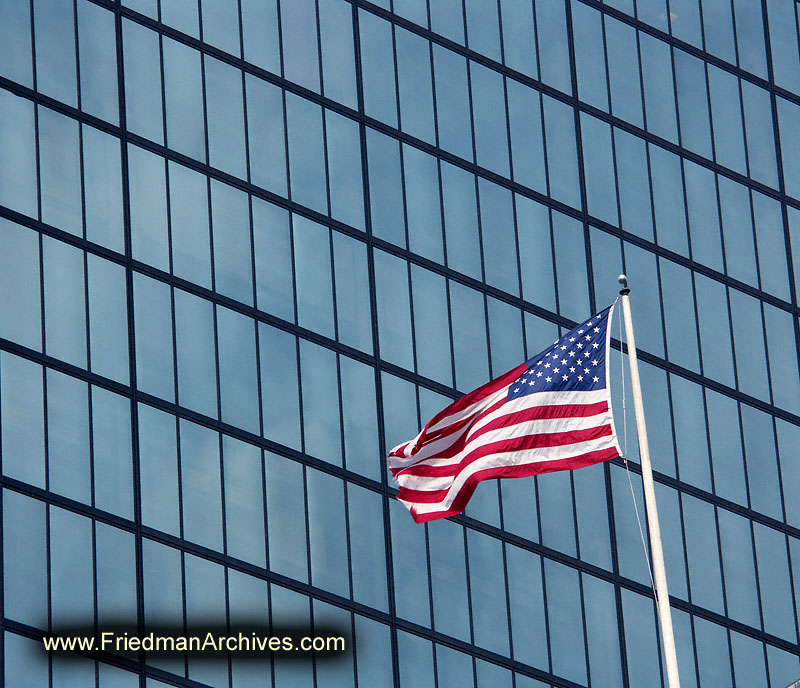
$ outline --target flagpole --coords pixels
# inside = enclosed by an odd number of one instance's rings
[[[639,452],[652,557],[656,600],[658,608],[664,654],[666,665],[669,688],[680,688],[678,669],[661,538],[658,519],[641,391],[635,342],[629,299],[629,290],[626,275],[619,275],[619,281],[622,286],[620,293],[625,323],[626,338],[639,448]]]

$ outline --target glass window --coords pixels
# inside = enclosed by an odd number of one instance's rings
[[[458,167],[444,162],[441,165],[441,175],[443,206],[447,247],[447,262],[449,267],[476,279],[481,279],[482,272],[476,191],[476,180],[473,175]]]
[[[500,74],[474,62],[470,62],[469,67],[472,101],[472,110],[475,141],[475,162],[480,166],[507,177],[510,175],[508,141],[508,132],[506,126],[506,111],[503,78]]]
[[[393,680],[392,671],[390,632],[388,626],[359,615],[354,615],[356,646],[356,662],[359,685],[391,685]]]
[[[181,419],[179,423],[180,447],[180,479],[183,528],[183,537],[188,540],[217,551],[222,551],[223,544],[220,475],[220,457],[219,434],[207,428]]]
[[[291,241],[288,211],[251,196],[255,259],[256,301],[258,309],[275,315],[285,320],[294,322],[295,318]]]
[[[684,194],[681,164],[681,158],[677,155],[657,146],[648,144],[648,148],[651,176],[650,175],[655,218],[657,241],[661,246],[685,256],[689,255],[686,219],[686,204]]]
[[[42,350],[39,260],[39,235],[35,232],[0,217],[0,337],[14,341],[34,350]]]
[[[279,87],[257,78],[250,74],[245,74],[249,163],[251,180],[254,184],[281,195],[287,196],[287,175],[283,93]]]
[[[544,563],[544,578],[546,582],[548,605],[548,624],[553,673],[579,683],[587,683],[587,669],[584,657],[586,653],[581,604],[581,595],[577,570],[545,558]]]
[[[173,273],[177,276],[209,289],[211,288],[211,267],[207,180],[205,176],[191,169],[170,161],[168,165],[169,181],[169,204]]]
[[[429,11],[431,30],[460,44],[465,46],[465,36],[463,3],[459,0],[438,0],[429,3]],[[380,2],[376,4],[384,4]]]
[[[211,194],[211,222],[213,230],[214,276],[215,291],[247,304],[253,303],[250,215],[249,210],[248,195],[233,187],[212,179],[210,190]]]
[[[433,660],[433,644],[429,641],[404,631],[398,631],[397,638],[400,684],[401,688],[412,688],[416,686],[435,686]]]
[[[409,298],[407,264],[402,260],[381,251],[374,251],[378,327],[382,358],[410,370],[414,369],[411,332],[411,316]]]
[[[281,59],[279,47],[279,28],[277,4],[277,0],[242,0],[240,4],[241,12],[241,27],[243,39],[243,51],[244,59],[275,74],[281,74]]]
[[[733,662],[734,674],[737,684],[746,685],[767,685],[768,681],[766,676],[764,647],[762,643],[752,638],[733,631],[729,631]]]
[[[776,98],[780,133],[783,172],[786,189],[786,193],[796,198],[800,198],[800,160],[794,153],[797,142],[797,133],[800,126],[800,107],[782,98]]]
[[[502,544],[499,540],[471,529],[467,529],[467,540],[468,562],[470,574],[470,600],[475,644],[505,656],[509,651],[509,647],[506,592],[505,592]]]
[[[702,40],[699,2],[696,0],[670,0],[669,4],[670,12],[670,22],[672,35],[693,45],[702,48],[703,43]]]
[[[733,357],[730,333],[730,322],[728,313],[727,288],[722,284],[695,272],[695,287],[703,364],[703,374],[721,382],[731,388],[735,387]]]
[[[0,203],[12,209],[33,217],[37,217],[38,192],[37,188],[36,155],[34,128],[34,108],[31,102],[0,88],[0,116],[5,124],[0,129]]]
[[[547,186],[541,111],[541,95],[535,90],[527,87],[513,80],[506,80],[509,114],[513,176],[514,181],[546,194]]]
[[[645,558],[634,505],[634,500],[631,493],[631,484],[635,498],[635,504],[641,514],[644,504],[641,480],[631,480],[630,484],[625,469],[614,465],[610,465],[614,511],[616,543],[619,568],[621,575],[649,586],[650,580]]]
[[[645,105],[648,131],[653,133],[674,143],[678,142],[678,135],[671,54],[670,45],[643,32],[639,32]]]
[[[367,141],[369,174],[370,208],[373,234],[399,246],[405,247],[404,207],[402,193],[402,182],[399,143],[394,139],[367,128]]]
[[[237,7],[222,0],[201,0],[202,22],[202,40],[222,50],[238,57],[240,53],[239,35],[239,24]]]
[[[741,409],[744,443],[751,508],[779,520],[783,520],[777,461],[772,417],[747,405],[742,404]]]
[[[117,69],[114,14],[86,0],[81,0],[77,4],[79,41],[80,83],[81,109],[114,124],[118,122],[119,105],[117,86]]]
[[[538,489],[538,505],[540,516],[540,526],[542,535],[541,544],[564,553],[577,558],[575,522],[572,508],[573,501],[573,494],[571,474],[567,472],[556,472],[541,479],[537,479]]]
[[[397,126],[397,115],[395,73],[392,28],[390,23],[363,9],[358,12],[361,64],[363,85],[364,109],[366,114],[395,127]]]
[[[733,619],[756,628],[761,627],[755,567],[752,554],[753,550],[753,542],[748,519],[720,508],[718,513],[727,607],[727,614]]]
[[[120,143],[117,138],[82,124],[83,186],[86,238],[90,241],[98,243],[119,253],[124,253],[124,234]]]
[[[684,523],[684,534],[686,545],[691,597],[693,603],[723,615],[722,581],[721,580],[714,506],[691,496],[684,494],[682,500]]]
[[[784,229],[780,203],[758,192],[753,192],[752,197],[755,225],[755,233],[758,249],[761,284],[762,289],[778,296],[787,301],[791,300],[790,293]]]
[[[637,347],[657,355],[663,355],[664,349],[662,320],[660,316],[661,308],[659,297],[658,275],[655,256],[649,252],[632,244],[624,243],[625,269],[630,285],[637,285],[634,293],[637,325],[636,332],[636,341]]]
[[[621,222],[621,228],[650,241],[654,240],[650,190],[647,182],[649,169],[645,142],[641,139],[615,127],[614,136],[615,159],[617,168]]]
[[[739,95],[738,79],[729,73],[713,66],[708,66],[708,72],[712,118],[714,130],[715,155],[717,162],[743,174],[746,172],[743,131],[743,123],[739,103]]]
[[[474,685],[473,661],[471,656],[449,648],[443,645],[435,645],[435,649],[437,672],[437,688],[459,688],[463,686]]]
[[[691,240],[692,257],[697,261],[719,271],[723,270],[719,213],[714,173],[709,170],[694,163],[684,160],[685,188]]]
[[[9,619],[43,629],[48,627],[48,601],[46,519],[46,508],[43,502],[4,488],[3,493],[3,571],[4,615]]]
[[[439,275],[415,266],[411,266],[417,371],[422,375],[442,382],[452,387],[452,366],[446,280]]]
[[[141,390],[154,394],[170,401],[174,401],[172,322],[170,289],[167,285],[134,272],[133,281],[134,295],[135,339],[137,366],[137,385]]]
[[[41,366],[3,351],[0,357],[0,408],[2,412],[3,430],[1,441],[3,474],[44,489],[45,484],[43,382]]]
[[[488,296],[487,301],[489,321],[491,364],[491,376],[494,378],[511,369],[525,359],[523,348],[524,339],[522,329],[522,321],[520,310],[504,302]]]
[[[44,312],[46,347],[47,354],[83,368],[87,365],[84,259],[84,253],[80,250],[49,237],[43,237],[42,246],[45,308]]]
[[[572,108],[561,102],[544,95],[543,100],[546,141],[548,153],[547,158],[549,193],[554,199],[564,202],[576,208],[580,206],[579,180],[577,162],[577,150],[575,134],[574,112]]]
[[[21,688],[35,688],[42,685],[47,685],[50,673],[47,656],[42,651],[39,641],[6,631],[3,635],[4,663],[4,670],[3,674],[6,684],[16,684]]]
[[[465,391],[474,389],[489,380],[488,349],[485,333],[485,319],[484,298],[479,292],[451,281],[450,285],[450,300],[453,346],[455,361],[456,388]]]
[[[292,200],[324,214],[328,214],[328,206],[325,157],[323,141],[323,112],[321,107],[293,94],[286,93],[286,103],[289,162]]]
[[[429,526],[423,527],[415,523],[405,507],[393,498],[389,503],[392,551],[396,554],[393,558],[394,574],[394,589],[396,614],[400,617],[430,628],[430,594],[426,548],[426,531],[433,532],[433,528],[441,525],[445,527],[450,526],[461,531],[460,527],[449,521],[440,520]],[[466,616],[466,591],[465,587],[457,589],[464,593],[458,596],[459,606],[448,609],[447,614],[463,623]],[[447,572],[460,578],[459,573],[465,572],[465,566],[453,566],[450,559]],[[448,549],[464,541],[459,539],[453,544],[453,539],[447,539]],[[434,598],[434,610],[436,603],[436,579],[433,573]],[[432,556],[436,556],[436,549],[431,549]],[[465,630],[459,634],[465,638]],[[463,545],[460,551],[463,558]],[[396,555],[403,552],[402,558]],[[449,622],[442,618],[443,623]]]
[[[210,417],[217,418],[217,388],[213,312],[213,305],[207,301],[184,291],[175,290],[175,319],[177,354],[178,404]]]
[[[135,624],[137,615],[135,549],[134,534],[99,522],[95,522],[95,541],[97,605],[98,620],[99,624]]]
[[[161,270],[169,272],[169,245],[168,238],[165,160],[159,156],[143,149],[129,144],[128,149],[128,178],[130,198],[130,217],[133,257]]]
[[[162,23],[175,28],[190,35],[195,38],[199,38],[199,3],[171,2],[166,0],[160,3],[161,19]]]
[[[242,179],[246,179],[246,168],[242,71],[207,55],[204,59],[206,95],[206,109],[209,165]]]
[[[348,470],[354,471],[376,480],[380,479],[381,472],[385,467],[378,446],[378,435],[374,372],[372,368],[355,360],[340,355],[340,366],[345,464]]]
[[[265,437],[299,450],[301,443],[300,432],[299,382],[297,364],[297,343],[295,337],[285,332],[258,322],[258,334],[260,362],[263,432]],[[282,403],[274,404],[271,399],[282,398]]]
[[[219,364],[220,416],[221,420],[254,433],[259,433],[258,383],[256,361],[255,322],[250,318],[228,309],[219,306],[216,308]]]
[[[518,263],[511,192],[480,177],[478,182],[482,243],[484,258],[485,279],[487,283],[515,295],[520,292],[519,279],[516,267]]]
[[[126,125],[129,130],[158,143],[163,143],[162,91],[161,84],[161,72],[159,62],[159,34],[125,18],[122,23]]]
[[[608,522],[608,506],[606,496],[604,466],[594,465],[573,473],[573,485],[577,515],[578,537],[581,559],[608,570],[612,570],[611,543]]]
[[[413,384],[383,371],[381,378],[383,405],[383,423],[387,447],[394,447],[416,435],[424,421],[419,418],[417,406],[417,390]],[[425,416],[426,420],[432,416]],[[444,407],[446,403],[439,407]]]
[[[693,272],[670,261],[659,259],[662,293],[669,296],[662,299],[669,360],[691,370],[699,371],[699,360],[697,342],[697,332],[693,293]]]
[[[433,100],[431,73],[430,45],[428,41],[414,33],[398,27],[395,31],[397,62],[398,87],[401,127],[404,132],[432,144],[435,143]]]
[[[708,105],[709,101],[706,84],[705,65],[701,60],[680,50],[675,50],[673,54],[675,67],[676,83],[682,145],[707,158],[711,158],[711,143]]]
[[[798,55],[796,8],[793,4],[784,3],[777,0],[767,0],[767,7],[768,25],[775,84],[796,92],[800,83],[800,61]]]
[[[622,684],[621,656],[619,642],[618,618],[614,590],[612,585],[593,576],[582,574],[581,577],[588,648],[591,685],[596,688],[615,688]]]
[[[608,98],[608,89],[603,40],[603,13],[582,3],[572,3],[573,37],[578,88],[578,93],[581,100],[605,111],[609,111]]]
[[[302,385],[304,451],[336,465],[342,466],[342,447],[338,385],[337,357],[333,351],[300,339],[300,361]]]
[[[555,310],[555,302],[553,252],[549,212],[547,206],[515,193],[517,229],[519,246],[521,277],[523,298],[551,310]]]
[[[144,615],[145,623],[151,626],[161,623],[167,625],[183,619],[182,559],[180,551],[147,539],[143,539],[142,552]],[[167,658],[156,661],[152,659],[148,662],[182,676],[185,671],[185,660],[181,658]]]
[[[361,146],[358,122],[334,113],[330,110],[324,110],[327,153],[328,177],[330,193],[330,213],[332,217],[364,231],[364,211]]]
[[[701,686],[726,686],[731,684],[731,668],[726,629],[701,618],[695,617],[694,624],[698,674]]]
[[[264,483],[263,477],[261,452],[257,447],[227,436],[223,434],[222,441],[224,488],[224,502],[226,553],[230,556],[249,562],[262,568],[266,565],[265,540]]]
[[[52,570],[58,571],[59,575],[50,577],[51,626],[55,628],[80,624],[88,626],[92,623],[94,614],[92,522],[87,518],[60,508],[50,506],[49,512],[49,564]]]
[[[582,322],[590,311],[589,302],[584,228],[579,221],[566,215],[554,211],[552,215],[554,244],[556,261],[556,274],[560,313],[578,322]]]
[[[711,452],[714,474],[715,492],[720,496],[742,505],[747,505],[747,499],[741,437],[738,425],[738,416],[737,403],[731,398],[706,389],[706,404]]]
[[[57,493],[86,504],[91,503],[91,475],[89,441],[88,387],[86,383],[53,370],[46,370],[47,405],[48,471],[48,488]]]
[[[438,631],[466,641],[470,641],[470,623],[468,603],[467,568],[463,527],[450,521],[441,520],[432,523],[427,527],[429,542],[431,580],[433,604],[434,627]]]
[[[203,118],[203,89],[201,69],[201,53],[183,44],[165,37],[163,43],[164,77],[164,90],[166,98],[166,108],[167,144],[170,148],[202,162],[206,161],[205,140],[205,130]]]
[[[587,208],[591,215],[611,224],[619,225],[619,214],[617,204],[616,179],[614,172],[614,159],[612,148],[611,126],[606,123],[585,113],[581,113],[581,127],[584,174],[586,183]]]
[[[32,87],[32,63],[31,20],[30,6],[24,3],[3,3],[0,9],[0,75],[28,87]]]
[[[800,409],[800,391],[796,383],[799,377],[798,370],[793,319],[792,315],[769,305],[764,304],[764,312],[769,348],[769,356],[773,398],[773,403],[796,414]]]
[[[468,48],[486,56],[497,62],[501,62],[500,30],[498,12],[498,7],[491,3],[486,3],[479,0],[466,0],[465,7],[467,30]]]
[[[93,466],[94,472],[94,505],[98,508],[132,519],[134,510],[133,503],[133,476],[131,434],[131,408],[129,399],[94,386],[91,389]]]
[[[92,371],[126,384],[129,376],[128,345],[128,318],[125,268],[88,253],[87,258],[88,274],[89,335],[91,366]]]
[[[323,86],[325,95],[352,108],[357,108],[357,102],[352,19],[352,9],[349,3],[338,1],[318,4],[320,37],[322,58]]]
[[[46,108],[38,108],[41,200],[41,216],[43,221],[75,235],[82,236],[80,173],[80,149],[77,122]]]
[[[350,597],[347,552],[347,535],[345,529],[344,486],[340,479],[313,469],[306,468],[311,574],[312,584],[344,597]]]
[[[293,215],[293,229],[295,268],[295,281],[297,297],[298,324],[332,338],[334,334],[334,315],[332,304],[333,300],[330,229],[298,215]]]
[[[654,606],[653,600],[623,589],[621,593],[629,686],[645,685],[659,680],[657,667],[659,667],[659,642],[656,634]]]
[[[762,325],[760,302],[756,299],[732,288],[729,292],[734,338],[734,344],[739,390],[762,399],[768,399],[769,395],[765,348]]]
[[[523,0],[510,0],[500,5],[504,62],[509,67],[536,79],[538,75],[538,64],[535,46],[535,35],[533,6]]]
[[[333,232],[334,269],[336,298],[336,319],[338,338],[340,342],[367,352],[372,352],[372,324],[369,316],[371,303],[368,276],[367,250],[364,243],[337,232]]]
[[[538,50],[541,80],[565,93],[572,94],[569,66],[568,41],[565,4],[559,0],[552,2],[540,3],[535,7]]]
[[[179,536],[178,475],[178,465],[175,417],[164,412],[139,403],[138,409],[139,431],[139,452],[142,520],[144,524],[174,535]]]
[[[351,571],[352,571],[353,600],[384,611],[388,609],[385,553],[385,541],[382,502],[379,494],[351,484],[346,485],[349,522]]]
[[[436,107],[437,119],[440,124],[438,143],[445,150],[469,161],[473,161],[472,125],[470,115],[468,83],[467,78],[467,60],[453,52],[435,44],[433,50],[433,60],[436,89]]]
[[[266,489],[267,493],[267,516],[269,551],[269,566],[271,571],[302,581],[308,581],[308,568],[306,544],[306,527],[303,465],[281,456],[265,452]]]
[[[225,570],[219,564],[188,554],[184,558],[184,581],[186,616],[187,628],[197,628],[216,620],[225,618]],[[188,674],[191,679],[210,685],[220,685],[228,679],[228,667],[225,661],[202,661],[206,658],[191,656],[188,659]]]
[[[443,238],[441,228],[442,213],[439,192],[439,172],[436,158],[410,146],[403,144],[402,149],[406,212],[409,244],[409,249],[439,263],[443,263]]]
[[[320,92],[320,79],[319,58],[317,50],[318,39],[316,3],[312,0],[280,0],[280,15],[284,73],[286,78],[318,93]]]
[[[718,179],[726,261],[726,271],[730,276],[750,284],[757,284],[756,261],[749,189],[720,175]]]
[[[74,3],[69,0],[58,0],[48,5],[46,10],[40,6],[33,6],[35,46],[36,54],[36,74],[37,90],[44,94],[52,97],[74,107],[77,105],[76,46],[74,8]]]
[[[796,486],[800,477],[800,463],[794,460],[794,448],[800,445],[800,427],[776,418],[777,433],[780,457],[780,466],[787,523],[796,527],[800,522],[800,505],[797,500],[792,498]],[[794,567],[797,571],[799,561]]]
[[[742,96],[749,170],[749,175],[754,179],[773,187],[778,187],[778,178],[775,143],[774,123],[769,93],[765,90],[745,80],[741,80],[740,84]]]
[[[548,666],[548,648],[545,610],[544,605],[541,557],[524,549],[506,544],[505,548],[507,561],[510,621],[511,620],[514,659],[535,666]],[[515,480],[502,483],[522,482]]]
[[[636,30],[630,26],[610,17],[605,16],[605,32],[609,74],[609,82],[611,97],[611,109],[613,114],[639,127],[643,126],[641,92],[639,76],[639,61]]]
[[[788,640],[793,643],[798,639],[792,605],[788,601],[792,599],[792,591],[790,581],[786,538],[784,534],[755,522],[753,527],[757,560],[764,628],[766,632]]]

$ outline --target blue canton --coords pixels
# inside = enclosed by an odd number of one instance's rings
[[[529,394],[546,391],[589,391],[603,389],[606,385],[606,334],[608,325],[609,307],[573,329],[542,352],[526,361],[527,370],[510,386],[507,399],[511,400]]]

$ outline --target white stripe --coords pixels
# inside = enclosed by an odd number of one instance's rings
[[[607,393],[605,389],[590,391],[556,391],[536,393],[519,397],[510,401],[484,416],[478,416],[477,420],[474,425],[466,424],[456,432],[433,441],[423,447],[417,452],[409,456],[407,450],[405,458],[389,457],[389,467],[399,469],[420,463],[435,465],[454,462],[453,458],[437,460],[436,455],[444,451],[455,443],[467,432],[475,432],[496,418],[521,411],[528,408],[552,405],[571,405],[592,404],[608,400]],[[550,418],[546,422],[554,422]]]
[[[611,435],[594,441],[560,447],[559,450],[573,448],[569,451],[560,451],[556,454],[564,453],[566,456],[556,456],[551,452],[546,456],[530,460],[532,454],[538,453],[536,451],[526,450],[491,455],[476,461],[459,473],[444,499],[437,503],[420,503],[401,499],[409,509],[412,505],[418,514],[423,514],[448,510],[468,478],[475,473],[485,469],[501,466],[524,465],[570,457],[588,452],[612,448],[618,449],[615,436]]]
[[[606,436],[571,444],[541,447],[519,450],[530,454],[533,458],[531,462],[567,458],[572,455],[585,453],[593,450],[583,448],[599,441],[605,441]],[[400,473],[396,479],[398,484],[409,489],[428,491],[433,491],[445,489],[452,485],[458,475],[431,477]],[[514,428],[504,428],[503,430],[486,433],[466,446],[464,450],[456,458],[456,463],[474,449],[486,443],[528,435],[533,433],[523,432],[513,432]],[[577,427],[574,429],[590,429],[596,427],[609,426],[608,414],[603,414],[594,418],[598,421],[590,425]],[[481,457],[473,463],[483,461],[485,457]],[[504,452],[503,455],[518,452]],[[500,456],[495,453],[488,456]],[[462,470],[468,470],[470,464]]]

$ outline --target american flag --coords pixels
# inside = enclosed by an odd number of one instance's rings
[[[591,465],[620,455],[612,418],[608,380],[608,369],[612,305],[573,329],[546,349],[519,366],[459,399],[432,418],[415,438],[396,447],[389,453],[389,466],[399,486],[399,498],[409,509],[416,522],[424,522],[461,513],[480,481],[493,478],[521,477]]]

